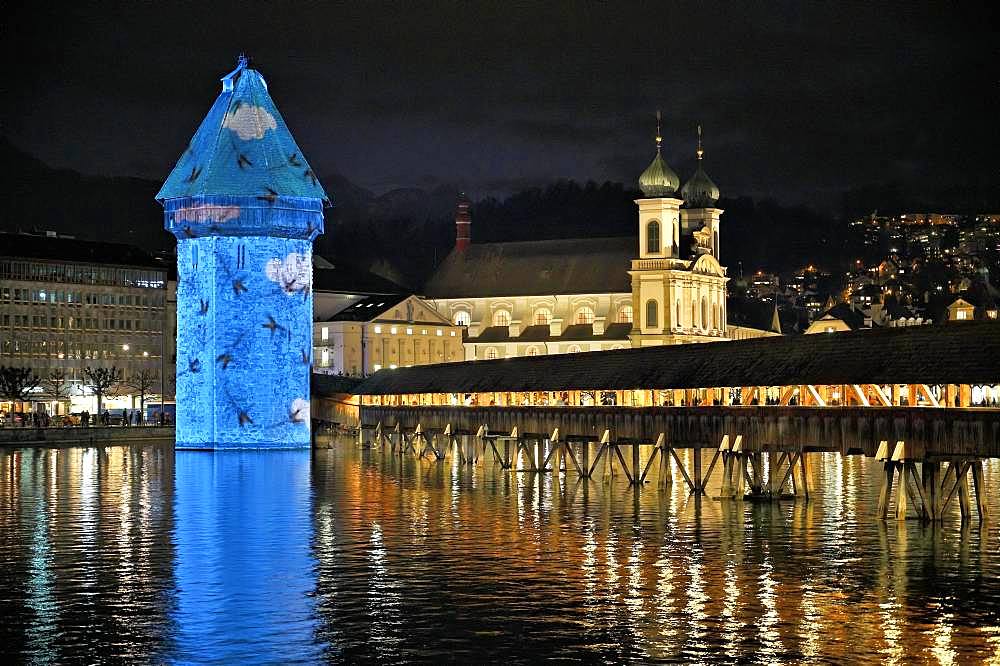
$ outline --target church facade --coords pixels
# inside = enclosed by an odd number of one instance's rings
[[[637,236],[480,244],[470,243],[468,203],[461,198],[456,219],[456,246],[423,288],[423,296],[448,322],[465,328],[465,356],[467,360],[582,352],[668,344],[718,341],[778,334],[771,331],[726,326],[726,270],[719,262],[721,209],[716,207],[720,192],[702,168],[703,155],[699,127],[698,168],[684,186],[662,157],[662,141],[657,130],[655,158],[638,180],[643,197],[637,200]]]

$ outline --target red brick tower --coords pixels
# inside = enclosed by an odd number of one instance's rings
[[[456,233],[455,250],[459,251],[463,251],[468,248],[471,242],[471,220],[470,209],[471,203],[464,193],[460,193],[457,202],[455,221],[456,227]]]

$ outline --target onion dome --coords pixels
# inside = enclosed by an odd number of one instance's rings
[[[697,155],[698,165],[696,171],[681,189],[681,194],[687,208],[701,208],[714,207],[718,200],[720,195],[719,189],[706,173],[702,165],[703,151],[701,139],[701,127],[698,126],[698,142]]]
[[[665,162],[661,154],[661,147],[662,139],[659,128],[660,115],[657,111],[656,154],[652,162],[640,176],[638,182],[640,189],[646,198],[671,197],[675,194],[680,184],[678,176]]]

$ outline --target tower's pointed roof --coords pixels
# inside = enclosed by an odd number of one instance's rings
[[[679,177],[666,163],[661,154],[662,138],[660,132],[660,111],[657,112],[656,155],[651,163],[639,177],[638,184],[645,197],[650,198],[673,197],[680,184]]]
[[[224,88],[155,198],[160,201],[179,198],[205,196],[249,196],[270,198],[295,197],[321,200],[328,203],[327,195],[297,145],[268,93],[267,85],[262,75],[249,67],[246,57],[240,56],[236,69],[221,79]]]
[[[681,194],[687,208],[706,208],[715,206],[720,196],[719,189],[704,170],[702,165],[704,152],[702,147],[701,128],[699,124],[698,129],[697,162],[697,169],[690,179],[685,183],[681,190]]]

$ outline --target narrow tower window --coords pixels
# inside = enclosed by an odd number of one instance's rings
[[[646,326],[650,328],[658,327],[658,306],[655,300],[651,299],[646,302]]]
[[[647,252],[656,254],[660,253],[660,225],[658,221],[653,220],[647,224]]]

